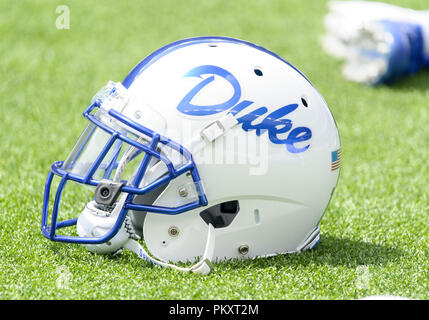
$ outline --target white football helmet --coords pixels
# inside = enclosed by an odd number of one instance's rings
[[[223,37],[198,37],[175,42],[159,49],[140,62],[126,77],[122,83],[109,82],[94,98],[84,115],[90,121],[67,160],[53,163],[46,183],[42,225],[43,234],[51,240],[84,244],[88,250],[100,253],[117,253],[126,247],[156,265],[172,267],[182,271],[209,273],[213,261],[234,258],[253,258],[300,251],[313,248],[319,240],[319,222],[328,205],[338,180],[341,155],[339,134],[333,117],[322,96],[299,70],[273,52],[246,41]],[[94,187],[94,194],[77,218],[58,222],[58,209],[66,182],[71,181]],[[49,194],[54,175],[62,177],[54,199],[51,222],[48,226]],[[57,229],[76,225],[78,236],[56,234]],[[200,261],[190,268],[176,267],[175,262],[196,261]]]

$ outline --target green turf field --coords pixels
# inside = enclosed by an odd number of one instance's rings
[[[322,51],[318,41],[323,32],[322,19],[327,10],[324,0],[292,0],[265,1],[259,0],[221,1],[211,0],[173,1],[155,0],[133,1],[93,1],[23,1],[2,0],[0,4],[0,210],[0,299],[355,299],[370,295],[388,294],[420,299],[429,299],[429,71],[423,71],[390,87],[371,88],[344,81],[340,73],[340,62],[331,58]],[[153,269],[130,252],[114,258],[92,254],[80,246],[50,242],[41,235],[40,226],[44,183],[51,163],[66,156],[86,123],[81,114],[95,92],[109,80],[121,81],[133,66],[148,54],[165,44],[182,38],[200,35],[220,35],[245,39],[273,50],[303,71],[324,96],[336,119],[342,140],[343,164],[338,187],[321,224],[322,238],[315,251],[252,261],[222,263],[208,276],[182,274],[170,269]],[[70,30],[56,29],[56,6],[66,4],[70,9]],[[389,3],[420,9],[429,9],[427,2],[422,0],[394,1]]]

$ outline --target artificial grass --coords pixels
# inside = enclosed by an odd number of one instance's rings
[[[390,294],[419,299],[429,298],[429,196],[429,125],[429,74],[427,70],[388,87],[371,88],[345,81],[340,74],[340,63],[325,54],[317,41],[323,32],[322,19],[327,10],[325,1],[214,1],[172,1],[146,0],[142,1],[106,1],[102,3],[77,1],[1,1],[0,6],[0,133],[0,209],[0,299],[355,299],[370,295]],[[338,187],[321,223],[322,238],[318,247],[311,252],[245,261],[222,262],[209,276],[179,273],[173,270],[155,268],[127,252],[116,258],[91,254],[80,246],[50,242],[41,235],[40,227],[44,182],[51,163],[66,156],[86,123],[81,114],[95,92],[109,80],[121,81],[136,63],[160,46],[179,39],[198,35],[218,35],[235,37],[254,42],[278,53],[305,73],[323,95],[330,107],[338,125],[342,141],[343,161]],[[56,30],[56,6],[66,4],[70,9],[70,30]],[[419,9],[428,9],[422,1],[389,1],[389,3]]]

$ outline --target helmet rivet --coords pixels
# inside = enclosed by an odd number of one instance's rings
[[[182,197],[186,197],[188,196],[188,192],[186,188],[185,187],[181,187],[178,192],[181,198]]]
[[[249,251],[249,247],[246,245],[242,245],[238,248],[238,252],[243,255],[246,255]]]
[[[175,226],[171,226],[168,230],[168,234],[173,237],[174,237],[178,236],[179,232],[179,229]]]
[[[136,110],[138,111],[135,111],[134,116],[136,119],[140,119],[142,114],[140,110]]]

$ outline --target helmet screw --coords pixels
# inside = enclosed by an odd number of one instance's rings
[[[100,194],[103,198],[107,198],[110,194],[110,192],[109,188],[105,187],[104,187],[100,190]]]
[[[168,234],[173,237],[174,237],[178,236],[179,232],[179,229],[175,226],[171,226],[168,230]]]
[[[242,245],[238,248],[238,252],[243,255],[246,255],[249,251],[249,247],[246,245]]]
[[[182,197],[186,197],[188,196],[188,192],[186,188],[185,187],[181,187],[178,192],[181,198]]]
[[[138,111],[135,111],[134,116],[136,119],[140,119],[142,114],[141,115],[141,111],[140,110],[136,110]]]

